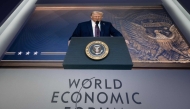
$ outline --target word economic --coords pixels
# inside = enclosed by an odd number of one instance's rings
[[[117,89],[118,90],[122,88],[122,83],[121,81],[117,79],[113,79],[112,84],[113,82],[112,86],[108,86],[108,81],[106,78],[103,82],[101,79],[93,79],[93,82],[92,81],[91,79],[84,79],[81,83],[81,87],[79,87],[80,79],[77,80],[79,81],[69,79],[69,90],[75,88],[79,90],[74,92],[68,91],[64,91],[66,92],[61,93],[58,91],[54,91],[52,96],[51,103],[56,103],[60,100],[64,103],[71,103],[69,102],[76,103],[81,103],[79,102],[88,103],[92,103],[97,102],[101,104],[109,103],[112,104],[112,103],[129,104],[130,102],[130,97],[133,103],[134,102],[136,104],[142,104],[136,99],[135,99],[137,95],[139,95],[138,91],[133,93],[129,96],[130,95],[122,90],[121,89],[122,93],[110,92],[105,92],[105,90],[104,91],[97,92],[96,90],[106,89],[106,90],[111,89],[114,91]],[[84,90],[86,91],[82,93],[79,91]],[[93,90],[89,90],[92,88],[93,88]],[[104,87],[101,86],[104,85]],[[111,83],[110,81],[109,83]],[[94,85],[93,83],[94,82]]]

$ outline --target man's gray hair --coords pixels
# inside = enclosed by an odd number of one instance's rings
[[[99,11],[93,11],[91,14],[92,17],[92,14],[101,14],[103,17],[103,12]]]

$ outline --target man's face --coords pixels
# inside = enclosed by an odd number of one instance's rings
[[[92,14],[91,18],[94,22],[99,21],[101,21],[103,17],[102,18],[102,14],[97,13],[93,13],[95,14]]]

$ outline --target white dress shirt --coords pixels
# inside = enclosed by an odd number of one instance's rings
[[[96,23],[92,20],[91,21],[92,23],[93,35],[95,38],[95,27]],[[100,25],[100,21],[98,25],[100,32],[101,30]]]

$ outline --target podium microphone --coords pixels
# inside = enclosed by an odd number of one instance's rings
[[[96,21],[96,25],[100,24],[99,23],[99,21]]]

